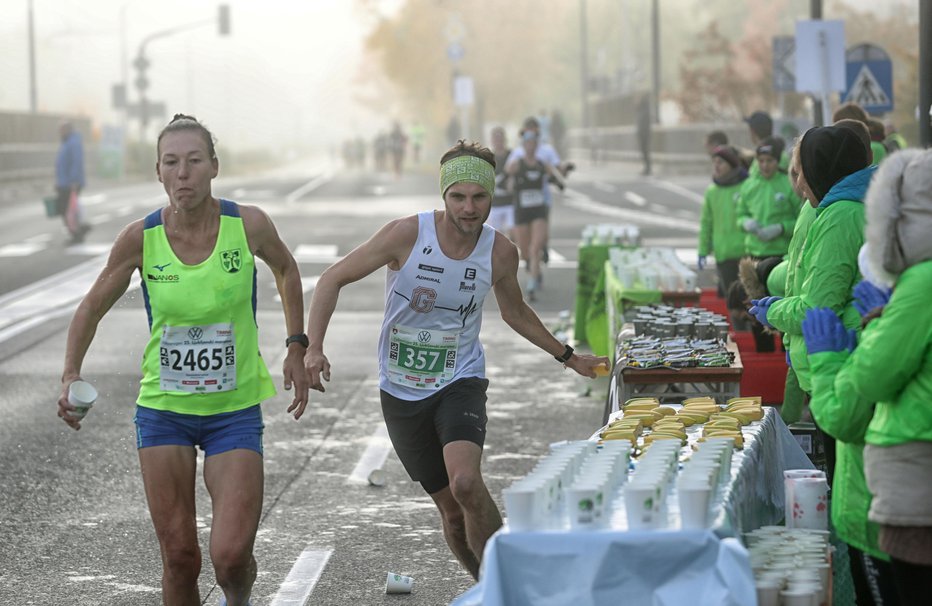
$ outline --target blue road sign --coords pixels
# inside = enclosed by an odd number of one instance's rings
[[[869,44],[861,44],[850,48],[846,53],[846,80],[847,88],[843,96],[843,102],[852,101],[864,108],[870,114],[879,115],[892,111],[894,107],[892,68],[892,62],[886,52],[880,47]]]

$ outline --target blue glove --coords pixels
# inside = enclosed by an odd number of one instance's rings
[[[759,299],[755,299],[751,301],[752,305],[749,309],[749,313],[755,317],[764,327],[774,328],[767,320],[767,313],[771,304],[783,297],[769,296]]]
[[[704,269],[706,264],[706,256],[704,255],[699,255],[697,260],[697,264],[698,268],[700,271]]]
[[[851,336],[834,311],[828,308],[814,308],[808,310],[802,324],[803,335],[809,354],[829,351],[840,352],[851,347]]]
[[[858,342],[858,334],[856,329],[849,329],[847,332],[847,348],[849,353],[854,351],[857,346]]]
[[[860,314],[862,318],[867,316],[871,311],[879,307],[884,307],[891,297],[892,290],[888,288],[881,289],[876,287],[874,284],[866,280],[863,280],[855,286],[853,292],[855,299],[853,304]]]
[[[748,218],[743,221],[742,226],[745,231],[751,233],[756,233],[760,227],[759,223],[753,218]]]

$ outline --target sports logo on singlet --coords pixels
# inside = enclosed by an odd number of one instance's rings
[[[413,290],[409,305],[410,308],[419,313],[428,313],[433,310],[437,296],[436,290],[424,287],[417,287]]]
[[[220,256],[221,265],[224,271],[228,273],[236,273],[242,268],[242,258],[240,249],[231,249],[229,250],[221,251]]]

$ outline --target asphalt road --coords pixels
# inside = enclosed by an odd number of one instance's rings
[[[80,432],[69,430],[55,415],[66,330],[73,309],[102,266],[111,242],[125,224],[159,206],[166,198],[155,180],[133,186],[90,186],[85,193],[88,219],[95,225],[83,246],[65,247],[61,224],[43,217],[39,200],[6,198],[0,218],[0,467],[0,604],[137,606],[160,604],[160,560],[143,493],[135,450],[132,419],[142,351],[147,335],[145,314],[136,282],[102,322],[83,369],[101,395]],[[265,503],[256,548],[260,571],[253,595],[253,605],[446,604],[472,585],[445,545],[433,502],[409,479],[388,446],[379,409],[375,350],[384,294],[384,272],[379,272],[344,290],[325,344],[334,372],[326,394],[313,392],[308,414],[297,423],[284,412],[290,399],[284,390],[265,404]],[[389,220],[440,204],[434,171],[416,171],[402,176],[350,171],[311,162],[274,173],[215,181],[214,194],[265,208],[299,261],[308,301],[317,275]],[[577,378],[512,332],[502,323],[493,296],[486,303],[482,336],[488,359],[490,423],[483,470],[494,499],[501,505],[501,489],[527,472],[552,441],[586,438],[601,422],[605,385]],[[685,259],[693,259],[704,178],[643,179],[619,167],[580,167],[552,214],[551,261],[535,308],[547,324],[556,329],[573,304],[578,236],[586,224],[627,222],[639,225],[645,244],[677,247]],[[260,266],[258,315],[261,348],[279,384],[285,328],[271,273]],[[216,604],[220,598],[206,553],[211,521],[209,500],[199,479],[198,510],[204,560],[200,583],[203,604]],[[411,595],[385,595],[384,582],[387,571],[415,577]],[[372,467],[382,467],[388,476],[385,487],[372,487],[363,479]]]

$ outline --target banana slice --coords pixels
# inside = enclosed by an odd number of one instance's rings
[[[652,410],[666,416],[671,416],[676,414],[676,410],[670,407],[666,406],[662,406],[652,409]]]
[[[758,406],[762,405],[762,396],[741,396],[737,397],[731,398],[726,401],[726,406],[730,407],[735,404],[747,402],[755,404]]]
[[[700,396],[698,397],[694,397],[683,400],[683,405],[686,406],[693,404],[710,404],[715,405],[716,403],[714,399],[709,396]]]

